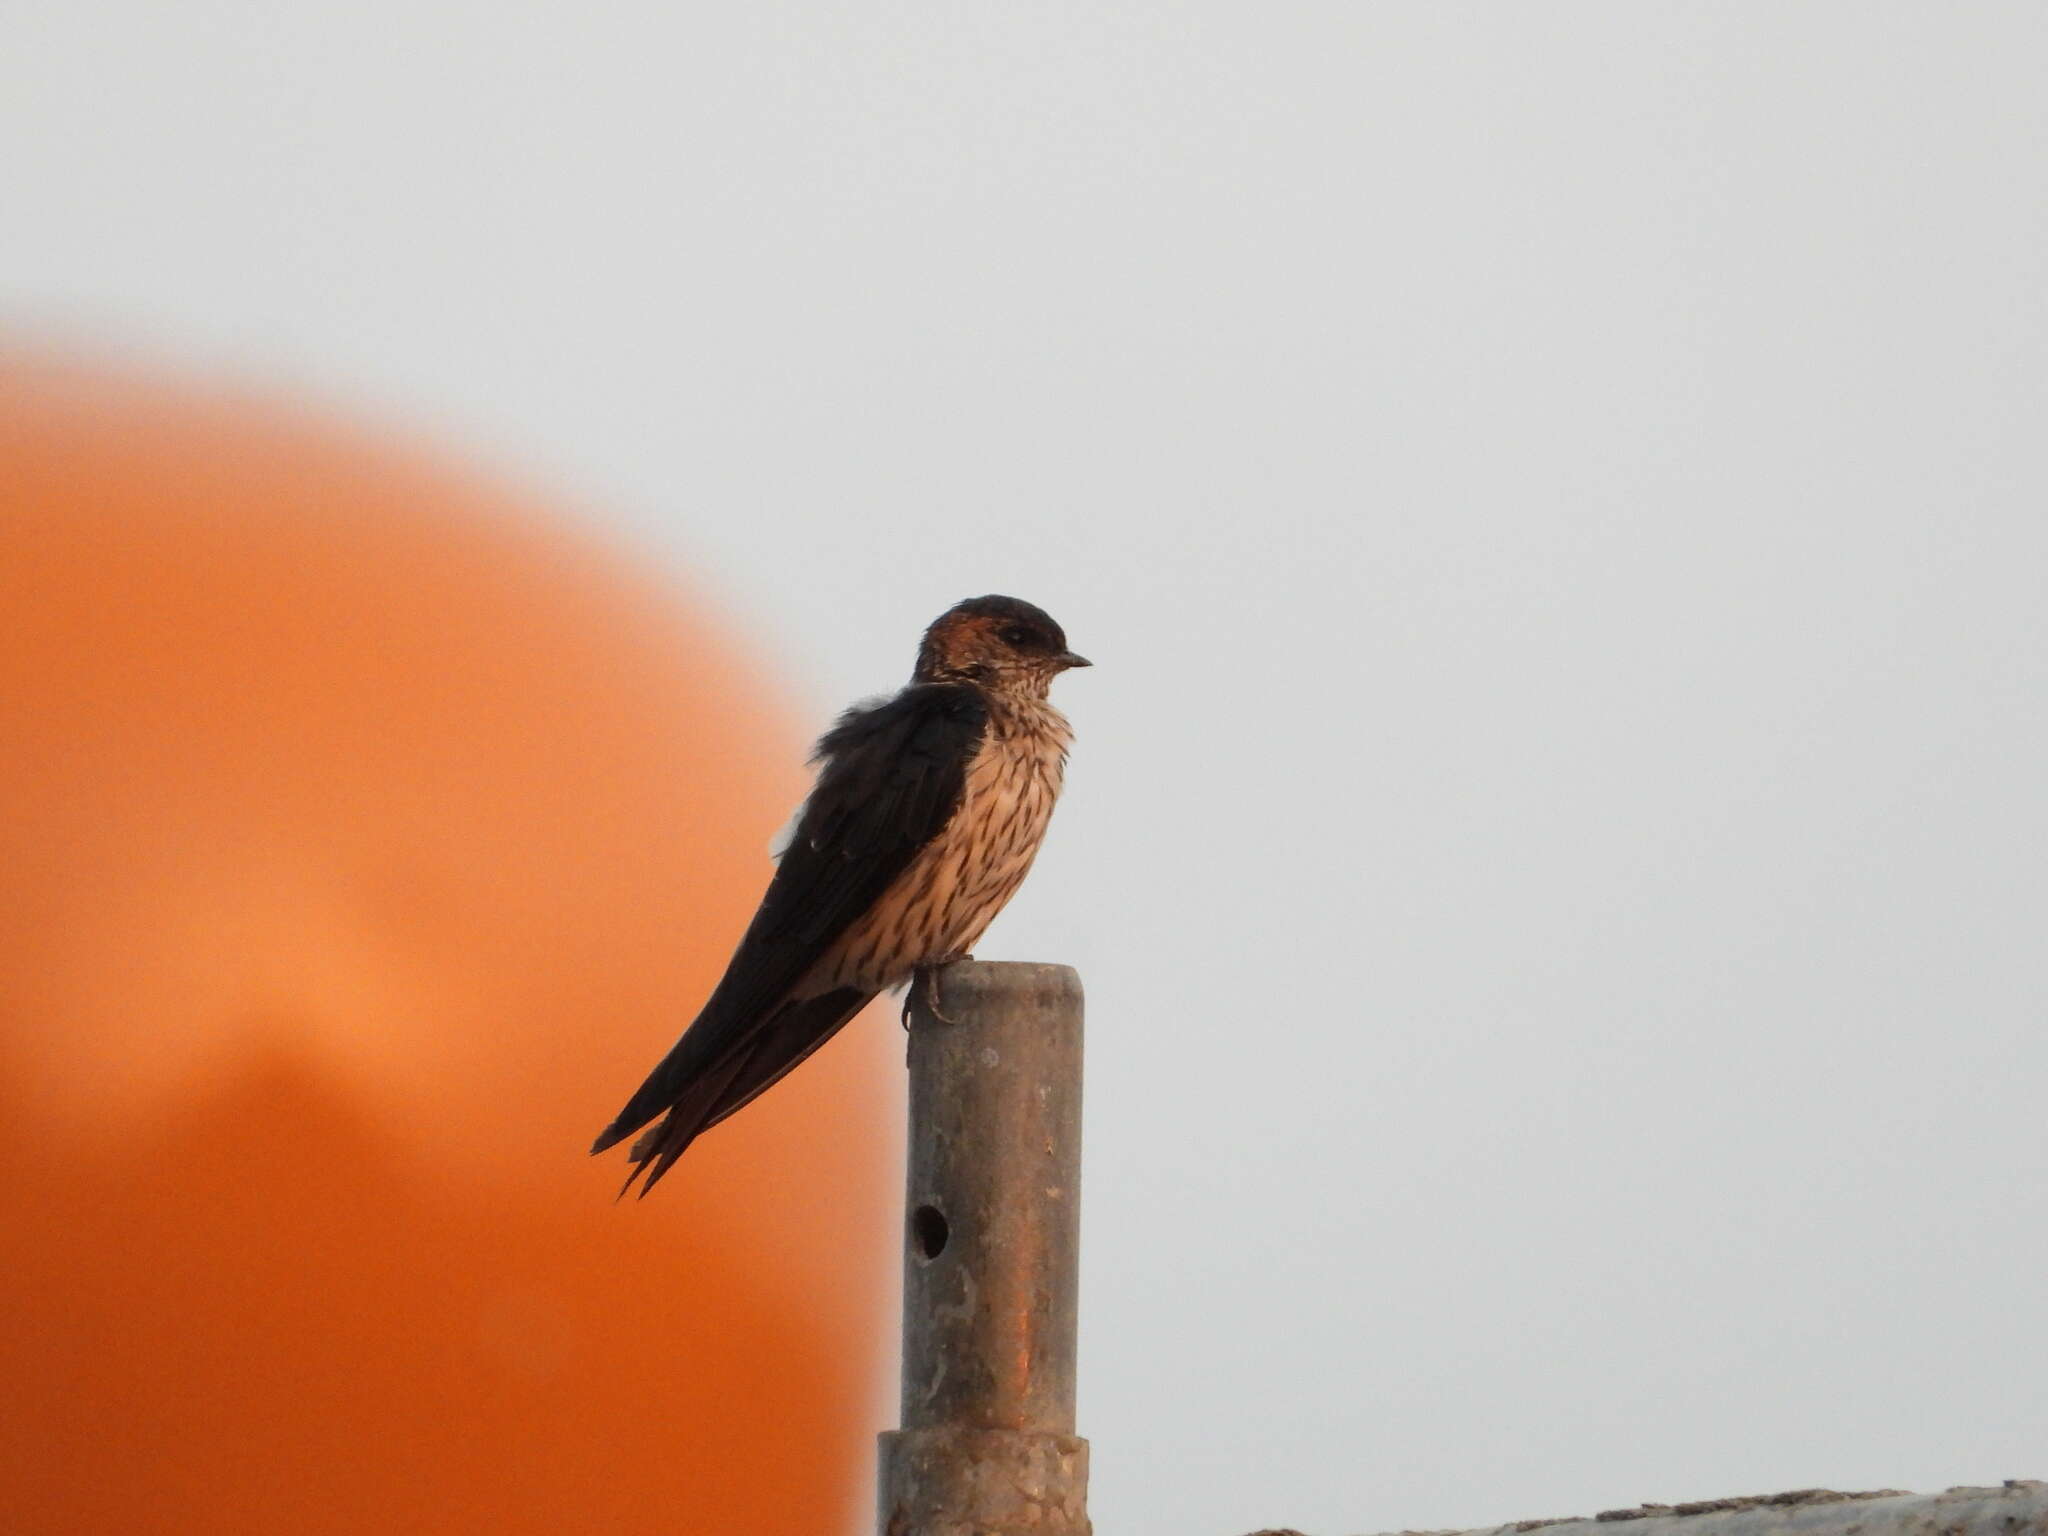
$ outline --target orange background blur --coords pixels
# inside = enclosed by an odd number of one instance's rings
[[[0,1227],[0,1476],[8,1531],[824,1532],[859,1521],[892,1219],[893,1031],[858,1027],[689,1157],[650,1201],[613,1206],[624,1163],[582,1155],[712,982],[767,875],[767,837],[801,793],[800,746],[772,694],[705,622],[497,488],[404,449],[282,409],[19,358],[0,361],[0,710],[0,1171],[11,1213]]]

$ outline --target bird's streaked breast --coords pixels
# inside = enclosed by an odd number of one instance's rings
[[[1018,888],[1036,856],[1060,790],[1071,731],[1064,717],[1044,699],[991,694],[988,727],[966,773],[960,804],[941,832],[923,848],[876,905],[850,928],[804,979],[803,994],[816,994],[842,985],[877,990],[901,983],[916,969],[967,952]]]

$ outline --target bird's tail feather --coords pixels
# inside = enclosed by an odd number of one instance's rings
[[[844,988],[783,1007],[762,1034],[742,1069],[731,1081],[705,1124],[707,1129],[743,1109],[822,1046],[873,999],[875,992]]]
[[[639,1181],[639,1196],[643,1197],[711,1122],[713,1108],[745,1063],[743,1052],[693,1083],[660,1119],[635,1141],[629,1152],[630,1171],[616,1198],[622,1199]]]
[[[844,988],[820,996],[782,1005],[741,1042],[685,1086],[667,1103],[667,1112],[633,1144],[628,1157],[633,1167],[619,1193],[621,1198],[637,1184],[643,1198],[700,1134],[745,1106],[807,1058],[874,997],[873,992]],[[679,1046],[592,1149],[601,1152],[638,1129],[660,1112],[660,1102],[640,1113],[658,1079],[664,1079],[681,1051]]]
[[[617,1116],[594,1141],[590,1154],[598,1155],[638,1131],[675,1104],[718,1063],[699,1060],[705,1053],[698,1048],[706,1016],[701,1016],[651,1072]]]

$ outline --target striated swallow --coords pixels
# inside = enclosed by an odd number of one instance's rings
[[[879,993],[963,958],[1019,886],[1037,853],[1061,786],[1072,731],[1047,697],[1055,675],[1090,663],[1070,650],[1060,626],[1037,606],[992,594],[961,602],[934,621],[923,636],[911,682],[891,698],[849,709],[817,745],[817,779],[755,915],[703,1010],[591,1148],[599,1154],[662,1116],[632,1147],[626,1189],[650,1190],[700,1133],[750,1103],[818,1048]]]

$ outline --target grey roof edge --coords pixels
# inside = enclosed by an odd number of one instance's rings
[[[1889,1490],[1849,1492],[1812,1488],[1772,1494],[1607,1510],[1596,1516],[1525,1520],[1476,1530],[1384,1533],[1388,1536],[1520,1536],[1540,1529],[1547,1536],[2048,1536],[2048,1481],[2011,1478],[1999,1486],[1966,1486],[1926,1495]],[[1302,1536],[1297,1532],[1276,1528],[1254,1536]]]

